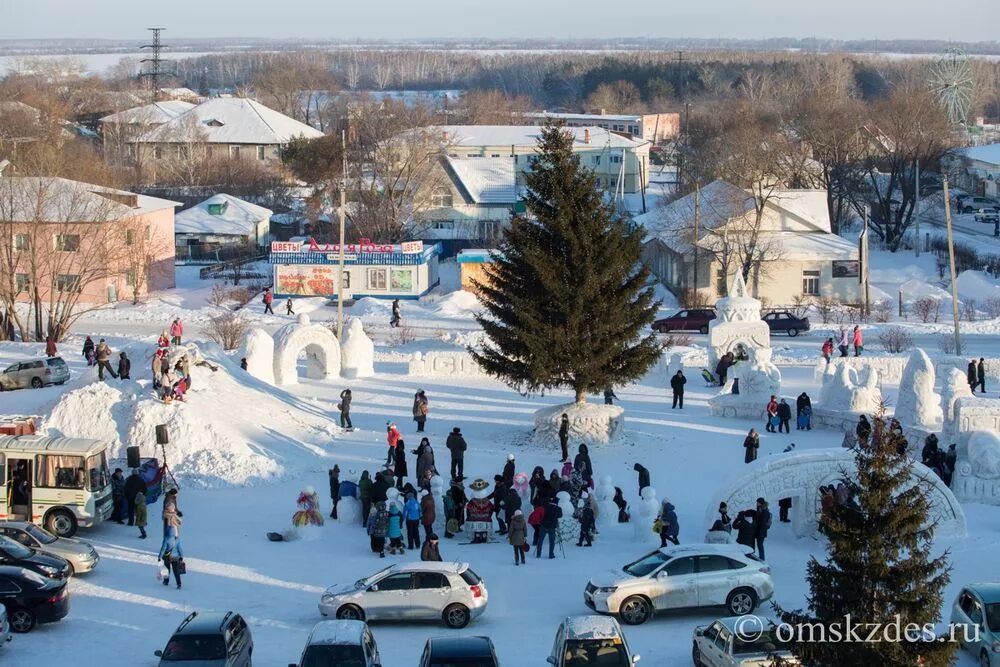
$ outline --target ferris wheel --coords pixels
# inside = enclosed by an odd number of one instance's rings
[[[950,121],[955,124],[964,124],[968,118],[975,81],[971,66],[965,54],[960,49],[949,49],[931,66],[929,81],[929,85],[945,109]]]

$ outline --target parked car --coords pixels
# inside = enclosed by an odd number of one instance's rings
[[[764,315],[762,319],[768,324],[771,334],[778,333],[787,333],[788,336],[795,337],[801,332],[810,331],[810,323],[807,317],[797,317],[789,311],[774,311]]]
[[[990,211],[996,211],[1000,210],[1000,202],[993,198],[980,196],[969,196],[958,201],[958,209],[959,213],[966,213],[985,210]]]
[[[560,624],[548,662],[556,667],[575,667],[579,665],[598,665],[602,667],[629,667],[640,660],[640,656],[632,653],[617,621],[610,617],[590,615],[568,617]]]
[[[8,642],[12,641],[12,635],[7,613],[5,607],[0,603],[0,649]]]
[[[347,620],[442,620],[450,628],[462,628],[486,610],[488,598],[486,584],[466,563],[450,562],[418,562],[392,565],[372,575],[349,584],[331,586],[322,595],[319,608],[321,614]]]
[[[773,596],[773,584],[768,566],[745,547],[735,544],[693,544],[660,548],[625,566],[619,571],[612,570],[608,576],[592,578],[586,585],[584,600],[588,607],[600,613],[618,615],[625,624],[637,625],[648,621],[656,611],[681,608],[725,606],[733,616],[751,614],[759,603]]]
[[[318,622],[311,630],[299,662],[288,667],[327,667],[339,665],[354,667],[380,667],[380,659],[377,645],[373,636],[365,622],[354,620],[327,620]]]
[[[47,578],[31,570],[20,567],[0,565],[0,602],[5,607],[11,630],[18,633],[27,633],[38,624],[57,622],[67,615],[69,610],[68,580]]]
[[[72,573],[72,568],[66,559],[50,554],[46,554],[26,546],[5,536],[0,536],[0,565],[16,566],[31,570],[45,577],[59,579],[68,578]]]
[[[5,536],[25,546],[36,550],[44,554],[60,557],[68,561],[73,574],[79,574],[88,572],[94,569],[100,560],[99,555],[92,545],[77,539],[57,537],[41,527],[29,522],[13,521],[0,521],[0,535]]]
[[[974,217],[975,221],[980,223],[995,224],[1000,218],[1000,210],[983,210],[975,213]]]
[[[442,637],[428,639],[420,660],[419,667],[455,667],[459,665],[463,667],[499,667],[499,662],[497,658],[494,646],[490,638],[482,636],[469,636],[465,637]]]
[[[655,332],[666,333],[673,331],[696,331],[703,334],[707,334],[709,329],[709,322],[716,317],[714,309],[689,309],[679,311],[670,317],[659,319],[653,322],[652,327]]]
[[[966,626],[954,634],[960,641],[962,648],[976,656],[981,667],[1000,667],[1000,583],[980,583],[965,586],[957,597],[953,606],[950,619],[953,626]]]
[[[793,656],[786,643],[780,640],[773,624],[768,627],[757,625],[762,619],[752,620],[752,626],[747,626],[743,617],[730,617],[717,620],[710,625],[695,627],[693,635],[692,658],[695,667],[762,667],[773,663],[775,657],[780,658],[782,665],[799,665],[800,661]]]
[[[159,665],[164,667],[176,662],[197,662],[198,667],[250,667],[252,663],[253,642],[250,630],[243,618],[236,612],[195,612],[190,613],[180,624],[167,643],[165,649],[155,651],[154,655],[160,658]]]
[[[13,364],[0,373],[0,391],[28,388],[40,388],[46,385],[57,384],[61,385],[69,379],[70,375],[66,362],[60,357],[49,357],[51,358],[24,361]]]

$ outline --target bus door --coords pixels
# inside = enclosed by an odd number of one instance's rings
[[[7,489],[6,497],[8,510],[7,515],[7,520],[31,521],[32,458],[20,458],[8,457],[6,465]]]

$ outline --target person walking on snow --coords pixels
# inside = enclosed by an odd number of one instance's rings
[[[650,474],[647,468],[638,463],[635,463],[632,469],[638,473],[638,491],[640,496],[641,496],[643,489],[650,486]]]
[[[396,478],[396,486],[399,490],[403,488],[404,479],[408,474],[408,468],[406,460],[406,453],[404,441],[400,437],[395,448],[395,456],[393,472]]]
[[[550,498],[544,507],[543,516],[540,523],[540,532],[538,542],[536,548],[536,558],[541,558],[542,547],[547,537],[549,544],[548,554],[550,559],[554,559],[555,555],[554,551],[555,547],[556,535],[559,523],[559,519],[562,518],[562,509],[559,507],[554,498]]]
[[[527,524],[522,512],[519,508],[514,513],[511,519],[508,534],[508,543],[512,546],[514,554],[514,561],[516,566],[525,563],[525,548],[527,545]]]
[[[684,375],[682,370],[678,370],[676,374],[671,379],[670,383],[673,393],[672,409],[677,408],[683,409],[684,386],[686,383],[686,378]]]
[[[400,326],[401,322],[401,318],[400,305],[399,299],[395,299],[392,303],[391,307],[391,311],[390,326],[395,328]]]
[[[272,308],[273,296],[271,292],[270,288],[265,288],[262,299],[264,306],[264,314],[274,314]]]
[[[145,493],[146,492],[142,491],[135,494],[133,500],[135,507],[135,525],[140,530],[140,539],[147,539],[147,534],[145,528],[147,524],[147,507]]]
[[[855,325],[853,332],[853,338],[854,356],[856,357],[861,356],[863,349],[863,341],[862,332],[859,325]]]
[[[781,433],[783,428],[785,433],[790,433],[791,408],[783,397],[777,407],[777,415],[779,419],[778,433]]]
[[[442,560],[439,549],[439,543],[438,536],[432,532],[428,536],[421,549],[420,553],[421,561],[426,562],[441,562]]]
[[[569,420],[568,415],[564,412],[561,417],[559,432],[558,431],[561,449],[561,457],[560,462],[565,463],[568,459]]]
[[[832,356],[834,348],[834,344],[832,336],[823,343],[821,353],[823,358],[828,362],[829,362]]]
[[[797,430],[811,430],[811,400],[806,392],[802,392],[796,399]]]
[[[136,508],[134,500],[138,493],[145,493],[146,485],[139,473],[139,468],[133,468],[129,477],[125,480],[123,490],[124,498],[127,505],[127,517],[129,526],[134,526]]]
[[[392,466],[395,464],[396,456],[395,451],[398,443],[401,437],[399,430],[393,422],[387,420],[386,424],[387,428],[387,439],[388,449],[386,463],[385,462],[386,467]]]
[[[507,455],[507,459],[502,472],[502,482],[506,488],[511,488],[513,485],[514,476],[516,471],[515,468],[515,458],[512,453]]]
[[[436,510],[434,497],[426,490],[422,492],[420,503],[420,521],[424,531],[425,538],[430,538],[433,534],[433,525],[437,519],[436,514]]]
[[[773,433],[777,431],[775,427],[778,421],[778,404],[775,395],[771,395],[770,399],[766,407],[766,416],[767,420],[766,425],[766,431]]]
[[[102,338],[95,349],[95,355],[98,367],[98,379],[104,381],[104,371],[106,370],[112,377],[117,379],[118,375],[111,367],[110,363],[110,359],[112,352],[106,341]]]
[[[353,430],[353,426],[350,415],[352,397],[352,393],[351,389],[347,388],[340,393],[340,402],[338,405],[338,409],[340,413],[340,425],[342,429]]]
[[[577,547],[585,546],[590,548],[592,545],[593,532],[596,526],[595,514],[590,505],[589,499],[589,495],[585,492],[580,496],[583,504],[580,514],[579,523],[580,521],[580,532]]]
[[[119,355],[118,368],[118,378],[122,380],[126,380],[130,379],[130,361],[127,356],[126,352],[122,351]]]
[[[661,523],[660,535],[661,543],[661,548],[665,547],[668,541],[678,546],[679,524],[674,505],[669,502],[669,500],[664,499],[661,508],[659,519]]]
[[[416,499],[413,493],[406,493],[406,500],[403,511],[403,515],[405,519],[407,540],[407,549],[415,549],[420,547],[420,523],[421,517],[420,504]]]
[[[583,479],[587,482],[587,484],[592,486],[593,474],[593,468],[589,454],[589,450],[586,444],[581,443],[578,448],[578,452],[574,460],[574,468],[582,470]]]
[[[428,400],[424,391],[421,389],[415,393],[412,411],[413,419],[417,425],[417,433],[423,433],[429,410]]]
[[[759,436],[755,429],[751,428],[743,443],[745,450],[745,463],[749,464],[757,459],[757,455],[759,447]]]
[[[179,316],[173,320],[169,329],[172,344],[177,346],[181,345],[183,333],[183,326]]]
[[[446,446],[450,453],[450,476],[453,481],[465,479],[464,474],[464,455],[467,448],[467,443],[462,435],[459,427],[453,427],[452,431],[446,439]]]
[[[389,540],[389,554],[402,554],[406,551],[403,547],[403,515],[396,502],[392,502],[388,510],[387,527],[386,534]]]
[[[95,345],[91,337],[87,336],[83,345],[82,354],[86,360],[88,366],[93,366],[95,362]]]
[[[978,379],[977,368],[975,360],[970,360],[967,369],[967,381],[973,394],[978,384]]]
[[[420,445],[418,448],[419,453],[416,466],[418,485],[424,488],[429,488],[429,482],[432,477],[437,474],[435,462],[434,452],[427,438],[422,438]]]
[[[977,368],[977,374],[978,384],[980,387],[981,393],[986,394],[985,384],[986,372],[985,374],[984,358],[980,357]]]
[[[385,501],[381,501],[377,503],[374,511],[370,514],[367,524],[367,531],[370,537],[370,547],[373,553],[378,553],[381,559],[385,557],[385,540],[388,529],[388,514]]]
[[[849,346],[851,342],[851,337],[848,331],[845,327],[841,327],[839,345],[840,357],[847,357]]]
[[[290,316],[295,314],[293,308],[293,300],[289,297],[286,301],[286,315]]]
[[[371,511],[372,503],[372,482],[368,470],[362,472],[361,476],[358,482],[358,495],[361,506],[361,521],[363,526],[367,526],[368,519]]]
[[[603,393],[604,397],[604,401],[605,405],[613,405],[613,399],[619,399],[614,392],[612,387],[608,386],[610,387],[605,388]]]
[[[764,543],[766,537],[771,526],[771,514],[768,508],[768,504],[764,498],[758,497],[756,505],[756,518],[754,523],[756,548],[758,557],[762,560],[766,560],[765,556]]]
[[[46,345],[45,352],[47,357],[55,357],[58,353],[55,340],[51,333],[46,336]]]
[[[340,470],[339,465],[335,464],[333,468],[328,471],[330,495],[332,504],[332,510],[330,516],[334,520],[338,519],[337,505],[340,499],[340,479],[339,481]]]
[[[111,520],[119,524],[124,524],[122,517],[124,508],[125,492],[124,493],[125,479],[121,468],[116,468],[110,479],[112,490],[113,510],[111,516]]]

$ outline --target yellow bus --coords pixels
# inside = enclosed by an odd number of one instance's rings
[[[0,499],[0,520],[27,521],[42,525],[57,536],[66,537],[74,535],[79,527],[91,527],[108,518],[112,511],[111,483],[107,460],[108,444],[95,440],[35,435],[0,436],[0,477],[6,490]]]

